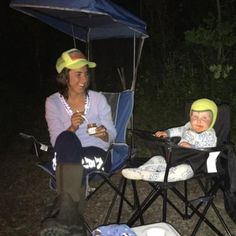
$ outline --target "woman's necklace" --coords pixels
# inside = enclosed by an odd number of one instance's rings
[[[71,107],[66,101],[64,97],[61,95],[60,94],[60,99],[66,110],[66,111],[70,117],[72,116],[74,112],[73,111]],[[87,113],[90,106],[90,99],[88,93],[86,95],[84,107],[84,115],[85,117]],[[78,110],[76,110],[76,112],[81,112]]]

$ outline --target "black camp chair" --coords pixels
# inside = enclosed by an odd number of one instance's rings
[[[138,208],[132,214],[127,223],[131,227],[139,218],[142,224],[144,224],[143,218],[143,214],[160,195],[163,199],[162,212],[162,222],[167,222],[167,206],[169,205],[184,219],[188,219],[195,215],[199,218],[193,230],[191,235],[195,235],[203,221],[214,231],[216,235],[231,235],[230,231],[216,206],[213,202],[218,191],[224,189],[224,179],[225,173],[223,170],[216,173],[202,173],[196,174],[193,178],[183,181],[179,181],[184,184],[183,192],[179,190],[176,182],[167,182],[170,167],[175,155],[181,155],[185,158],[191,155],[201,156],[201,158],[208,157],[209,153],[214,151],[219,151],[220,154],[218,155],[217,160],[221,162],[222,167],[226,167],[228,151],[228,145],[230,145],[229,139],[230,123],[230,114],[228,105],[220,105],[218,111],[218,117],[214,127],[218,138],[217,148],[199,150],[193,149],[182,148],[177,145],[179,140],[177,137],[171,138],[158,138],[153,136],[153,132],[149,132],[141,130],[135,130],[132,132],[141,138],[161,148],[162,154],[166,158],[167,164],[164,180],[163,182],[148,182],[152,187],[151,191],[142,202],[141,204],[137,200]],[[188,192],[188,184],[195,184],[196,181],[191,181],[195,179],[202,189],[203,194],[193,199],[189,199]],[[210,207],[213,209],[217,217],[221,223],[225,231],[226,232],[221,232],[206,216],[207,213]],[[184,204],[184,209],[178,209],[176,202],[178,200]],[[171,191],[175,197],[175,202],[169,198],[168,191]],[[132,180],[133,183],[137,182]]]
[[[91,198],[104,184],[108,184],[114,191],[114,196],[111,202],[111,204],[107,211],[107,214],[104,220],[103,224],[107,223],[113,207],[118,196],[122,197],[121,198],[119,209],[120,214],[117,217],[117,222],[119,222],[120,215],[122,211],[123,204],[124,200],[129,206],[133,208],[133,204],[125,197],[121,188],[126,186],[123,184],[124,178],[121,178],[118,186],[111,181],[111,176],[121,171],[121,169],[125,167],[128,161],[131,157],[131,151],[130,147],[127,143],[126,134],[127,127],[131,117],[133,109],[134,97],[134,92],[130,90],[126,90],[119,93],[103,93],[111,107],[112,111],[113,120],[117,131],[117,135],[114,143],[111,144],[109,151],[111,153],[112,167],[109,172],[102,171],[102,167],[106,164],[105,163],[101,166],[101,170],[95,170],[86,175],[84,179],[85,179],[86,195],[87,200]],[[33,142],[34,151],[37,158],[37,162],[36,165],[45,171],[49,174],[49,186],[52,190],[56,190],[56,181],[55,172],[52,166],[53,164],[52,159],[54,154],[53,149],[50,145],[44,144],[37,140],[34,136],[23,133],[19,133],[23,137],[29,139]],[[90,182],[95,179],[96,180],[103,180],[98,186],[94,187],[90,187]],[[41,158],[41,154],[46,152],[49,153],[52,158],[46,161]],[[91,232],[91,230],[88,226],[89,231]]]

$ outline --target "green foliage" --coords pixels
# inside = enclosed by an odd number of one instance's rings
[[[232,107],[232,111],[236,110],[236,94],[233,92],[236,85],[235,77],[236,75],[231,66],[221,67],[220,73],[228,73],[224,80],[217,79],[211,80],[209,72],[207,74],[208,68],[204,71],[200,60],[195,60],[195,56],[189,48],[189,46],[183,45],[183,46],[168,54],[162,66],[162,70],[161,72],[156,69],[156,58],[153,58],[146,67],[143,64],[140,78],[138,79],[135,102],[134,127],[137,128],[151,130],[163,129],[183,124],[184,122],[184,109],[186,101],[190,101],[202,97],[213,99],[218,102],[228,102]],[[214,66],[210,68],[214,71]],[[234,130],[234,123],[232,127]]]
[[[211,13],[207,18],[203,20],[204,24],[196,29],[191,30],[185,32],[185,37],[186,41],[204,46],[205,47],[213,47],[214,49],[218,49],[220,45],[226,46],[227,47],[231,47],[235,45],[236,43],[236,36],[233,31],[234,24],[227,22],[222,23],[218,24],[216,19]]]
[[[219,22],[219,19],[217,19],[210,13],[207,18],[203,20],[204,24],[199,26],[198,28],[190,31],[185,31],[185,37],[186,41],[203,47],[198,49],[204,54],[207,59],[204,65],[211,72],[210,76],[213,77],[210,79],[225,79],[229,77],[231,72],[232,72],[233,68],[232,64],[225,63],[228,59],[224,56],[229,54],[224,52],[226,52],[228,48],[229,53],[231,49],[236,43],[236,36],[234,32],[235,22]],[[209,49],[213,48],[215,52],[215,56],[212,56]]]
[[[233,66],[231,65],[214,64],[212,65],[210,65],[209,69],[213,74],[215,79],[224,78],[225,80],[228,76],[229,77],[230,72],[233,68]]]
[[[169,127],[183,123],[184,111],[184,105],[187,100],[191,100],[197,96],[203,96],[204,92],[203,87],[199,79],[199,72],[194,66],[188,54],[186,54],[182,51],[178,51],[169,54],[164,63],[162,73],[155,75],[148,70],[142,73],[141,77],[138,81],[136,95],[135,118],[136,116],[135,122],[136,128],[142,128],[154,130]]]

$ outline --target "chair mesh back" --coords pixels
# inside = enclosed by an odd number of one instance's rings
[[[112,114],[112,118],[115,125],[116,120],[115,122],[117,111],[117,106],[120,94],[121,93],[113,93],[103,92],[103,94],[106,98],[108,102],[109,106],[110,104]]]
[[[125,142],[126,138],[126,130],[132,114],[134,101],[134,95],[133,91],[129,90],[126,90],[119,93],[109,93],[105,92],[103,93],[105,97],[106,97],[108,102],[111,107],[112,112],[112,116],[115,126],[117,133],[116,139],[115,142],[117,143],[121,143]]]
[[[118,93],[103,93],[111,107],[113,120],[114,122],[117,133],[115,141],[116,146],[113,146],[111,159],[112,163],[111,172],[118,170],[122,167],[128,158],[129,156],[129,149],[127,144],[126,143],[126,132],[128,124],[132,115],[133,108],[134,102],[134,92],[130,90],[125,90],[125,91]]]

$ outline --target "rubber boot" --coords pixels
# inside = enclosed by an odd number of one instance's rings
[[[86,231],[83,224],[84,224],[82,219],[79,214],[77,209],[78,207],[78,203],[73,201],[73,200],[69,193],[61,192],[56,198],[49,214],[46,219],[42,222],[42,229],[40,233],[41,236],[67,236],[71,235],[76,236],[82,236],[86,235]]]
[[[54,235],[64,236],[69,235],[78,235],[76,236],[86,235],[86,231],[84,226],[84,222],[81,216],[83,215],[78,211],[80,203],[81,202],[85,203],[82,199],[84,189],[83,189],[82,185],[83,167],[79,164],[57,164],[56,175],[57,190],[58,196],[55,200],[49,215],[43,224],[44,228],[41,232],[41,236]]]
[[[83,169],[82,165],[78,164],[59,164],[57,167],[56,172],[57,192],[59,194],[62,192],[66,192],[70,194],[73,200],[73,201],[78,202],[78,209],[81,215],[82,214],[83,214],[87,202],[85,199],[85,188],[82,184],[83,173]]]
[[[80,201],[81,188],[82,184],[83,168],[80,164],[58,164],[56,169],[56,173],[57,193],[59,194],[65,192],[69,193],[73,200],[73,201],[78,202]]]

